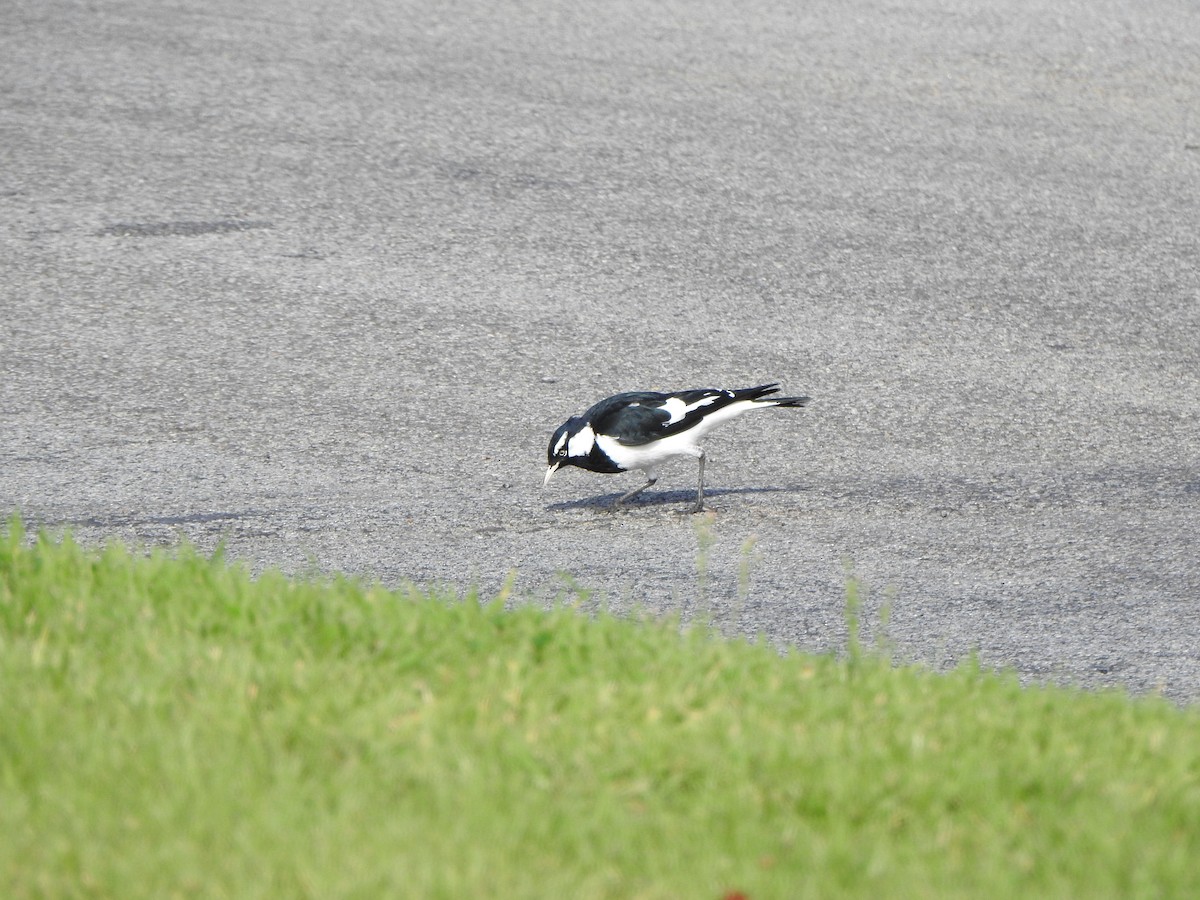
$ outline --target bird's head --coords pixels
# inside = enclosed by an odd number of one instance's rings
[[[595,443],[595,435],[590,425],[584,418],[577,416],[568,420],[556,429],[550,440],[547,452],[548,466],[543,484],[547,485],[556,471],[563,466],[577,464],[581,461],[587,459]]]

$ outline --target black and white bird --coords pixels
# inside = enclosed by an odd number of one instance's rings
[[[802,408],[810,401],[809,397],[773,397],[780,389],[774,383],[736,390],[700,389],[667,393],[647,392],[624,392],[598,402],[581,415],[570,418],[554,432],[547,451],[548,467],[543,484],[547,485],[558,468],[571,465],[599,473],[615,473],[636,469],[644,471],[648,481],[620,497],[615,504],[619,508],[656,482],[659,464],[679,456],[698,459],[699,477],[696,501],[691,511],[704,509],[704,476],[705,454],[699,443],[716,426],[751,410],[775,407]]]

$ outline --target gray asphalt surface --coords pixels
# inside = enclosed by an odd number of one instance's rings
[[[913,0],[852,2],[395,3],[390,0],[99,0],[6,0],[0,14],[0,511],[21,510],[30,526],[71,527],[81,541],[218,544],[247,564],[498,590],[510,572],[527,602],[554,602],[574,582],[595,592],[584,605],[712,613],[722,627],[817,651],[844,646],[845,565],[869,583],[868,625],[890,595],[890,634],[900,656],[943,668],[972,651],[1027,678],[1200,696],[1200,6],[1180,0],[1134,2]],[[673,465],[634,512],[613,513],[611,501],[640,477],[565,471],[542,493],[545,446],[556,424],[617,390],[745,386],[769,381],[815,398],[808,411],[766,411],[724,427],[708,445],[712,545],[699,578],[697,519],[680,513],[694,487],[694,464]]]

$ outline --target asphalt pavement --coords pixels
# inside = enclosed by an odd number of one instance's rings
[[[844,647],[847,571],[869,586],[864,612],[868,640],[886,633],[897,657],[944,668],[972,653],[1023,678],[1200,698],[1200,6],[1185,1],[878,0],[867,2],[393,2],[389,0],[7,0],[0,8],[0,511],[85,541],[216,547],[250,566],[433,584],[494,596],[511,579],[514,601],[712,617],[725,630],[818,652]],[[622,390],[749,386],[771,381],[815,399],[807,410],[764,410],[716,431],[707,448],[712,517],[686,516],[696,466],[680,461],[626,514],[611,503],[640,478],[564,471],[543,491],[546,444],[555,425],[602,397]]]

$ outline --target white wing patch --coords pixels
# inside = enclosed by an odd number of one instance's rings
[[[583,457],[588,455],[595,444],[595,433],[590,425],[586,426],[570,437],[567,445],[569,457]]]
[[[719,395],[711,395],[700,399],[690,404],[686,404],[683,400],[677,397],[670,397],[659,407],[667,412],[670,417],[664,425],[670,425],[683,419],[689,412],[700,407],[708,405],[719,399]]]

